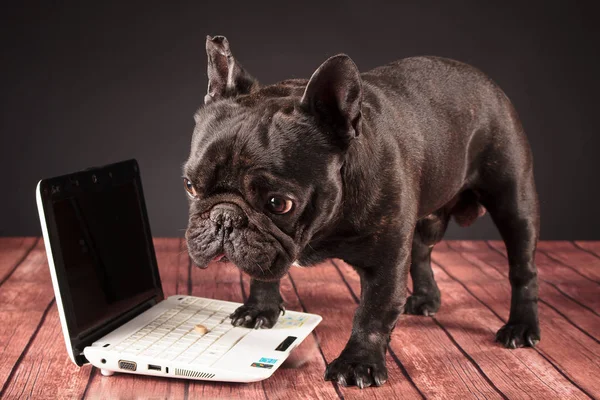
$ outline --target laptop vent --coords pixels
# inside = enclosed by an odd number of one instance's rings
[[[214,378],[215,374],[189,370],[176,368],[175,371],[175,375],[190,377],[195,378],[209,379]]]

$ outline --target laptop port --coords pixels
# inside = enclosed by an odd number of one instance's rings
[[[162,370],[161,366],[156,365],[148,364],[148,370],[159,371],[161,371]]]
[[[137,365],[135,362],[123,360],[119,360],[118,364],[120,369],[134,371],[136,371],[137,367]]]

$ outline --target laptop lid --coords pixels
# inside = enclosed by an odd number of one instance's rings
[[[58,307],[68,352],[72,360],[80,366],[87,362],[83,353],[84,348],[111,331],[117,328],[154,305],[164,298],[160,280],[144,198],[138,164],[134,159],[118,163],[39,181],[37,195],[38,208]]]

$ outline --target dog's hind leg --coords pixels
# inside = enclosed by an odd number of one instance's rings
[[[439,289],[435,281],[431,265],[431,253],[434,245],[440,241],[445,233],[450,215],[446,210],[440,210],[420,220],[417,224],[413,238],[411,257],[410,273],[413,284],[413,291],[412,295],[408,297],[405,307],[405,313],[408,314],[429,316],[433,315],[438,311],[441,303],[441,298]]]
[[[534,258],[539,232],[539,204],[534,181],[532,159],[529,148],[520,130],[516,134],[503,136],[510,145],[490,156],[487,170],[482,170],[479,194],[481,203],[490,214],[506,245],[509,267],[509,278],[512,292],[509,318],[507,323],[497,333],[496,340],[509,349],[525,346],[533,347],[540,339],[540,331],[538,319],[538,288],[537,271]],[[492,169],[494,165],[502,167],[498,170]]]

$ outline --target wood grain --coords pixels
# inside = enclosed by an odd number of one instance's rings
[[[506,350],[493,342],[494,334],[507,319],[510,301],[510,287],[506,278],[489,266],[479,268],[465,260],[455,251],[434,252],[435,271],[442,294],[442,308],[436,317],[445,324],[454,324],[468,312],[460,308],[467,308],[471,318],[478,315],[474,322],[482,328],[486,326],[487,334],[472,336],[464,345],[478,343],[478,351],[486,355],[485,359],[477,360],[475,349],[468,350],[483,368],[490,368],[499,378],[492,378],[509,398],[524,390],[537,393],[541,396],[581,397],[585,395],[577,386],[590,393],[598,394],[599,384],[589,379],[600,368],[591,361],[599,355],[594,355],[599,349],[594,341],[572,326],[553,310],[543,304],[539,305],[542,340],[538,346],[538,351],[531,349]],[[479,301],[487,310],[477,305]],[[510,370],[502,367],[508,365]],[[569,382],[575,381],[576,386]]]
[[[2,355],[0,359],[0,382],[4,382],[0,393],[14,392],[15,383],[14,378],[24,369],[28,369],[27,365],[23,366],[22,361],[26,349],[30,348],[30,343],[41,328],[41,323],[54,296],[50,280],[50,276],[42,241],[39,241],[17,268],[0,287],[0,346]],[[56,343],[61,346],[66,357],[65,345],[61,335]],[[18,385],[23,385],[21,380]]]
[[[540,271],[539,293],[540,301],[561,315],[577,329],[579,329],[600,344],[600,316],[569,297],[564,295],[556,286],[546,281],[546,264],[542,262],[538,267]],[[451,247],[459,252],[462,257],[468,262],[484,271],[489,271],[487,267],[491,267],[501,276],[508,281],[508,266],[507,259],[497,252],[490,252],[488,247],[485,243],[463,242],[452,242]],[[579,287],[582,285],[575,283],[574,286]]]
[[[598,314],[600,310],[600,296],[598,295],[599,287],[596,283],[584,277],[579,273],[568,267],[551,259],[541,251],[536,254],[536,263],[538,270],[539,280],[547,283],[552,286],[563,295],[576,302],[593,313]],[[503,243],[498,241],[490,241],[489,245],[503,256],[507,256]],[[478,246],[486,246],[481,241]],[[506,267],[508,270],[508,263],[504,260]],[[495,257],[493,253],[489,253],[491,257]],[[468,246],[476,245],[473,243]]]
[[[184,239],[172,238],[161,238],[154,240],[154,244],[163,291],[166,298],[178,294],[187,294],[187,290],[189,277],[189,259]]]
[[[459,348],[442,327],[438,326],[435,319],[418,316],[402,315],[393,333],[390,346],[398,357],[415,383],[427,398],[476,398],[480,397],[492,399],[502,397],[497,388],[486,380],[486,376],[467,358],[463,354]],[[342,261],[335,260],[334,264],[338,267],[358,298],[360,295],[360,279],[353,269]]]
[[[583,276],[584,276],[600,285],[600,258],[595,255],[580,250],[570,242],[560,242],[562,246],[559,246],[555,243],[540,242],[538,246],[538,252],[543,252],[554,261],[574,270]]]
[[[339,269],[329,263],[306,269],[293,268],[289,276],[283,279],[281,289],[288,309],[314,312],[324,316],[324,322],[292,354],[288,362],[268,380],[252,384],[231,384],[148,377],[122,374],[104,378],[90,365],[78,369],[68,358],[60,327],[42,241],[35,238],[0,238],[0,381],[2,398],[89,398],[93,399],[124,398],[128,399],[159,398],[335,399],[340,398],[442,398],[577,398],[600,397],[600,346],[597,341],[600,334],[600,299],[597,282],[600,257],[600,242],[542,242],[536,259],[540,274],[540,321],[542,325],[542,340],[536,349],[507,350],[492,342],[495,332],[507,318],[510,293],[507,276],[508,267],[501,242],[441,242],[434,251],[434,270],[442,292],[442,308],[434,318],[407,316],[402,318],[394,332],[388,364],[391,379],[382,388],[341,388],[322,379],[326,363],[339,355],[349,335],[359,289],[358,278],[348,265],[336,260]],[[214,264],[204,271],[191,265],[182,239],[156,239],[155,246],[165,295],[190,294],[242,302],[248,291],[248,279],[230,264]]]
[[[577,248],[595,256],[596,257],[600,258],[600,242],[596,241],[573,241],[574,244]]]
[[[324,319],[315,331],[319,344],[328,363],[333,361],[342,351],[351,332],[353,315],[356,308],[356,303],[337,270],[330,262],[318,266],[307,268],[291,268],[290,276],[305,309],[309,312],[321,315]],[[378,388],[369,388],[361,390],[354,387],[339,389],[344,397],[355,398],[379,398],[383,399],[398,398],[409,399],[422,397],[417,388],[403,374],[401,369],[389,353],[387,363],[389,379],[388,383]]]
[[[0,287],[30,252],[39,240],[39,238],[25,237],[18,237],[14,238],[0,238]]]
[[[84,391],[88,381],[91,370],[89,365],[83,368],[79,368],[67,357],[57,310],[55,302],[53,302],[49,312],[39,330],[36,334],[16,369],[11,382],[3,395],[7,398],[62,399],[79,398]]]

